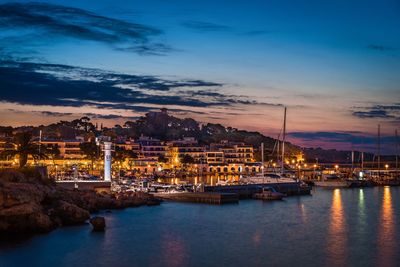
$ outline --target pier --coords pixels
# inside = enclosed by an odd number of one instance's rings
[[[56,181],[56,185],[64,188],[72,190],[72,189],[85,190],[91,190],[99,192],[104,191],[110,191],[111,187],[111,182],[109,181],[93,180],[59,180],[61,181]]]
[[[262,187],[267,187],[265,186],[273,187],[275,190],[288,196],[301,195],[311,195],[311,187],[307,186],[303,186],[298,183],[280,183],[274,184],[268,183],[270,184],[259,184],[237,185],[211,186],[205,186],[204,191],[207,192],[230,193],[234,193],[238,195],[240,199],[251,198],[254,193],[259,193]]]
[[[173,201],[184,202],[202,203],[211,204],[219,204],[238,203],[239,199],[239,195],[235,193],[229,193],[207,192],[195,192],[193,193],[155,193],[154,196],[161,199]]]

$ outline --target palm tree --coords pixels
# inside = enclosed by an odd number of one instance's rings
[[[13,157],[15,156],[19,156],[19,166],[21,167],[25,166],[28,160],[29,155],[33,157],[36,161],[36,159],[44,158],[46,157],[43,153],[39,152],[38,146],[31,141],[32,137],[32,133],[30,132],[22,132],[16,134],[13,139],[13,144],[14,144],[16,148],[12,150],[6,150],[1,153],[2,156],[5,157],[9,156]]]

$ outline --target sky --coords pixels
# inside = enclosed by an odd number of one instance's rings
[[[394,0],[358,1],[354,0],[320,1],[241,1],[184,1],[172,0],[122,1],[118,0],[29,2],[0,0],[0,125],[38,125],[85,116],[109,126],[136,118],[147,112],[166,107],[173,116],[192,117],[203,123],[212,122],[248,130],[256,130],[276,138],[282,128],[284,106],[288,108],[287,127],[289,140],[298,145],[339,149],[376,151],[377,124],[381,125],[383,149],[385,153],[395,153],[394,131],[400,127],[400,1]]]

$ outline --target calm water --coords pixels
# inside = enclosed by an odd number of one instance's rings
[[[280,202],[267,202],[247,200],[234,205],[217,206],[198,204],[164,203],[158,207],[144,207],[104,214],[107,218],[108,227],[105,233],[93,233],[89,225],[59,229],[49,234],[35,237],[21,243],[4,245],[0,249],[0,266],[174,266],[346,266],[400,266],[400,188],[369,188],[363,189],[322,190],[315,191],[312,196],[292,197]]]

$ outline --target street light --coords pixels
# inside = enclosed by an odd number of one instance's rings
[[[338,172],[339,166],[340,165],[335,165],[336,172],[337,170]]]
[[[390,165],[386,164],[385,165],[386,170],[388,170],[389,166]]]

